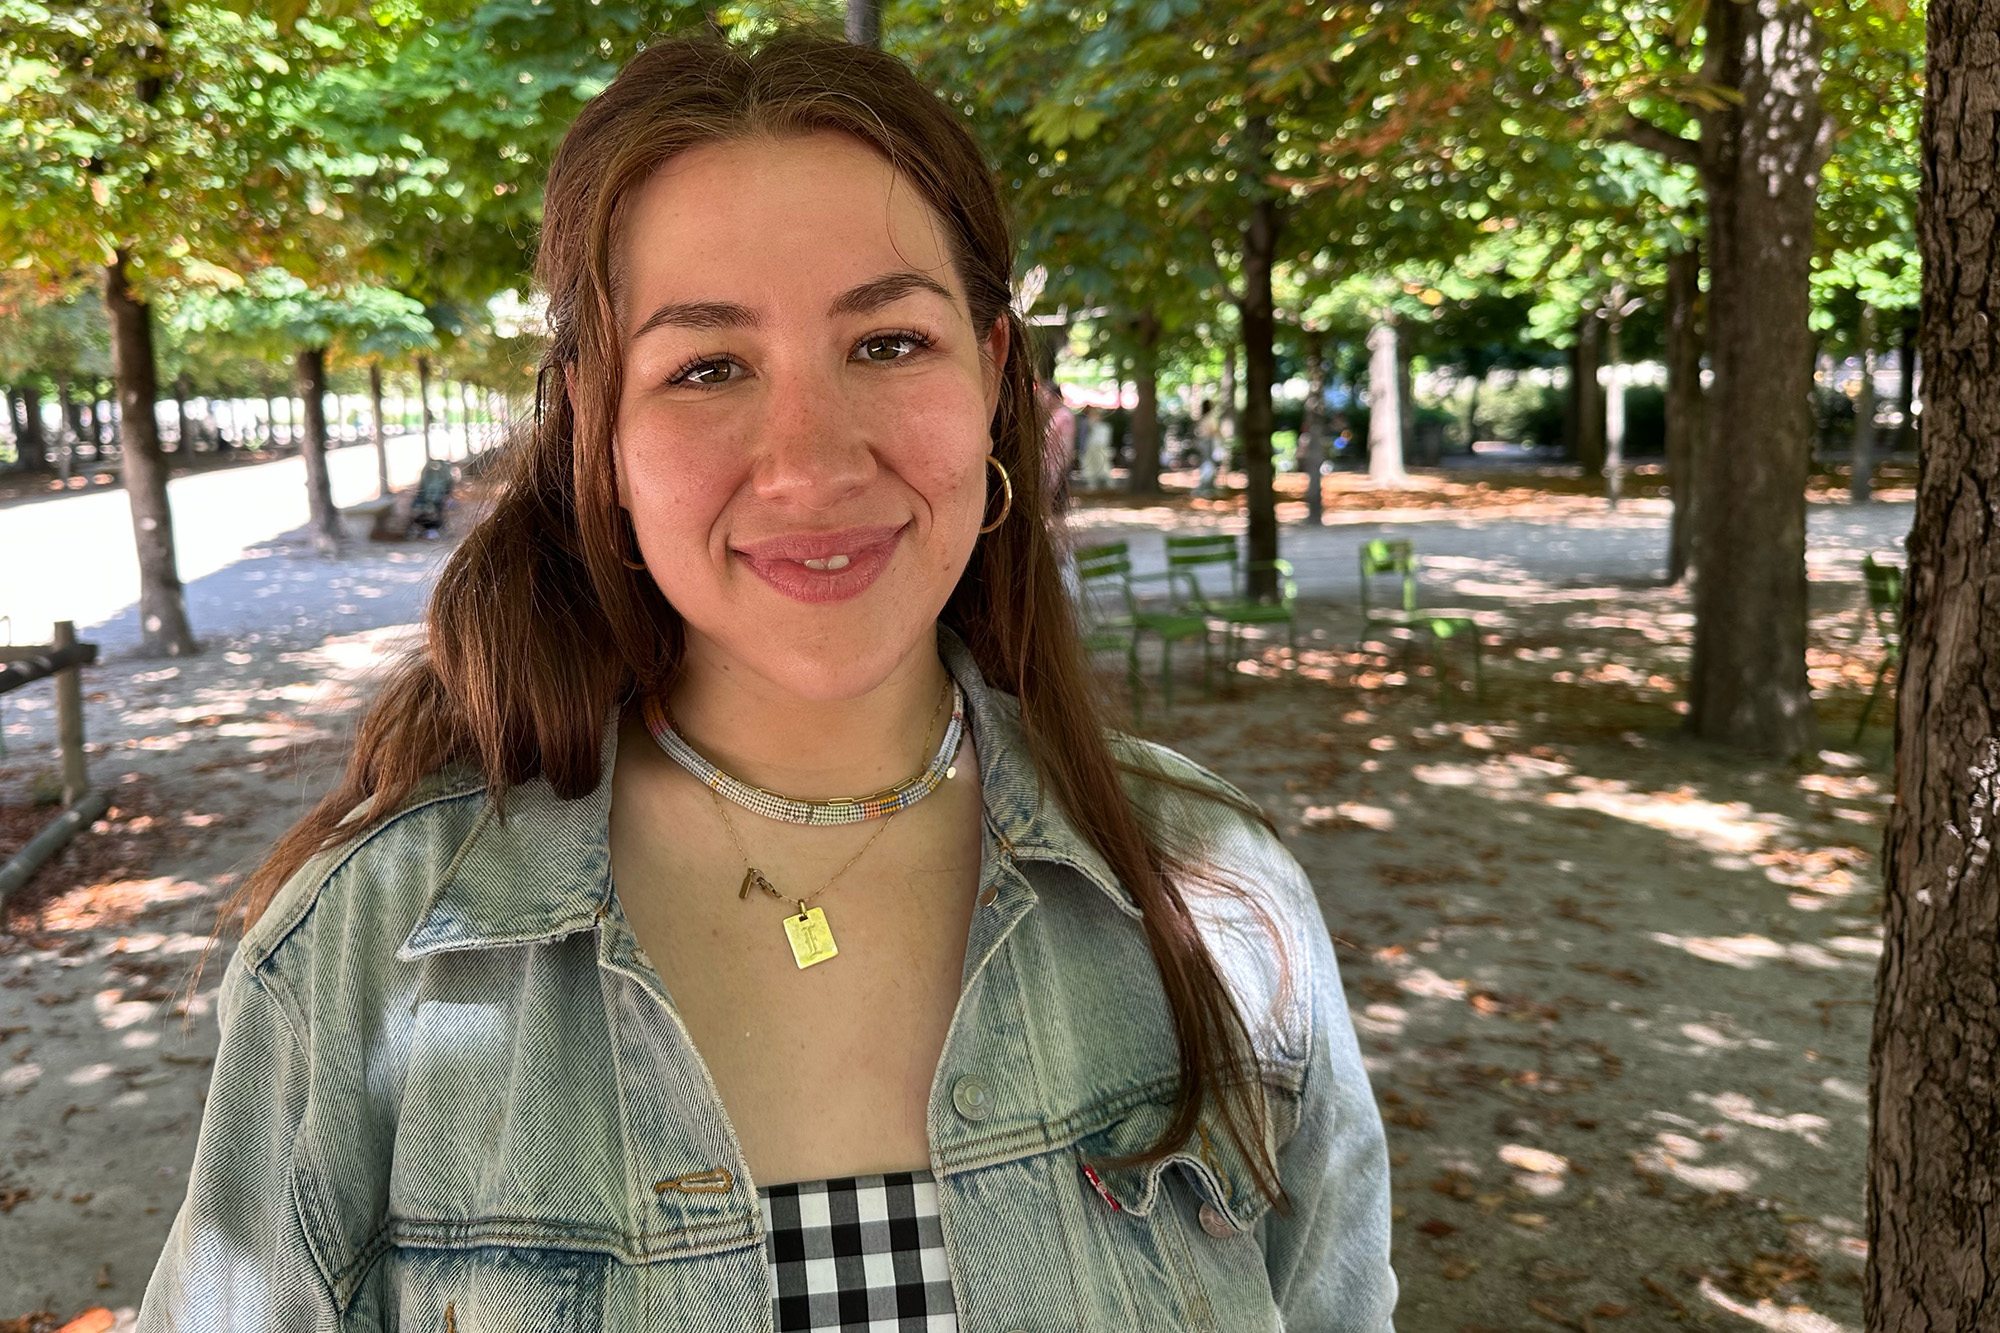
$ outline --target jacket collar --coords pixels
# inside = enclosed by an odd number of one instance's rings
[[[561,800],[541,778],[508,792],[503,819],[488,796],[467,836],[431,884],[427,908],[396,954],[408,961],[438,952],[548,940],[593,927],[611,907],[609,816],[620,716],[615,709],[604,724],[599,784],[580,798]],[[1140,910],[1104,859],[1044,791],[1021,729],[1018,700],[987,685],[969,648],[949,628],[938,627],[940,656],[964,694],[968,721],[979,762],[986,822],[1001,852],[1010,857],[1065,864],[1106,894],[1121,911],[1136,918]],[[430,797],[425,804],[464,799],[485,789],[463,785]]]

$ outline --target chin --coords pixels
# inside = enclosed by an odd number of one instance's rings
[[[907,661],[918,644],[934,642],[935,618],[926,618],[918,624],[892,629],[859,621],[847,626],[829,627],[826,632],[786,634],[767,624],[738,639],[720,644],[729,655],[787,693],[816,702],[840,702],[864,696],[887,681]]]

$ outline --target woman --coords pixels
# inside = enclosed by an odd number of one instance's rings
[[[1024,330],[1007,307],[1011,243],[988,171],[954,112],[883,54],[792,37],[751,52],[705,40],[653,46],[582,112],[551,168],[539,267],[553,325],[537,427],[498,503],[442,572],[423,653],[392,677],[361,728],[347,775],[247,887],[250,924],[221,989],[222,1039],[188,1195],[149,1288],[140,1328],[515,1330],[1387,1328],[1392,1304],[1385,1149],[1311,886],[1241,795],[1182,758],[1102,731],[1045,522]]]

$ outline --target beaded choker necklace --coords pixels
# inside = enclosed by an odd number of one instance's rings
[[[650,734],[667,754],[716,793],[749,810],[772,819],[798,824],[823,826],[855,823],[881,818],[914,805],[955,774],[954,760],[965,729],[963,692],[951,682],[952,713],[941,744],[927,767],[919,774],[873,794],[822,801],[799,800],[746,783],[726,773],[695,751],[676,731],[664,701],[655,695],[644,700],[642,715]]]

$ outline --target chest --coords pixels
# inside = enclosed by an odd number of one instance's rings
[[[953,811],[947,798],[930,810],[928,801],[889,826],[774,831],[753,821],[733,840],[697,801],[672,838],[613,834],[613,869],[619,899],[641,951],[658,974],[713,1082],[755,1181],[766,1184],[917,1169],[930,1164],[925,1118],[935,1072],[956,1005],[980,872],[977,812]],[[797,898],[809,898],[834,956],[801,968],[788,923],[796,927]],[[743,883],[752,866],[790,902]]]

